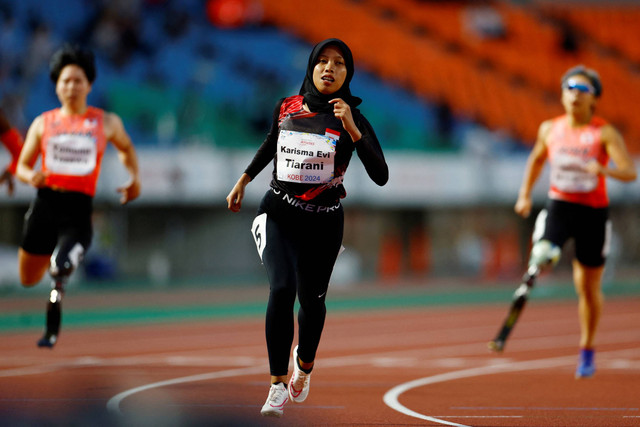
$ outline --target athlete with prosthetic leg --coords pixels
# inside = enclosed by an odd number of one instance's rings
[[[534,243],[531,253],[528,268],[522,279],[521,283],[514,293],[512,303],[508,314],[496,337],[488,345],[490,350],[497,352],[502,352],[508,337],[516,323],[528,299],[529,293],[533,287],[538,276],[544,269],[553,267],[558,263],[561,253],[561,248],[547,240],[540,240]]]
[[[579,361],[575,374],[576,378],[587,378],[594,375],[595,336],[603,305],[601,285],[605,262],[609,249],[611,230],[606,183],[607,177],[626,182],[635,181],[637,174],[633,161],[626,148],[623,138],[613,126],[594,114],[596,104],[602,93],[602,85],[598,73],[581,65],[569,69],[561,79],[562,103],[566,114],[543,122],[540,126],[536,142],[529,156],[514,211],[525,218],[532,210],[531,192],[547,160],[550,165],[550,186],[546,207],[536,221],[532,259],[528,273],[525,277],[530,284],[516,293],[516,300],[524,293],[518,304],[523,307],[528,292],[542,264],[554,259],[567,240],[573,239],[575,244],[575,258],[572,262],[574,284],[579,301],[580,341],[580,352]],[[508,329],[503,338],[500,333],[490,346],[493,350],[501,351],[509,331],[509,317],[505,325]]]
[[[39,115],[30,126],[18,161],[16,177],[37,189],[37,194],[26,214],[22,240],[18,253],[18,266],[21,283],[26,287],[36,286],[48,270],[52,280],[52,288],[47,305],[46,326],[45,334],[37,343],[39,347],[53,347],[58,340],[61,320],[61,303],[66,282],[82,260],[91,243],[93,201],[106,145],[110,141],[117,150],[119,159],[130,175],[130,181],[117,190],[122,193],[121,204],[126,203],[138,197],[140,190],[136,152],[120,118],[115,114],[87,105],[87,98],[96,75],[94,56],[91,52],[75,46],[66,45],[53,54],[50,64],[50,76],[62,106]],[[42,159],[41,169],[33,169],[39,155]]]
[[[49,273],[52,279],[51,289],[47,306],[46,317],[46,328],[45,333],[38,343],[38,347],[53,347],[57,340],[59,334],[61,321],[61,304],[64,293],[64,287],[69,278],[81,261],[85,250],[83,246],[78,240],[68,236],[63,236],[50,259]]]

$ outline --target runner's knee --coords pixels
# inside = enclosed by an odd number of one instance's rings
[[[42,275],[38,276],[32,274],[20,272],[20,281],[22,286],[25,287],[32,287],[39,283],[39,282],[42,277]]]
[[[20,248],[18,252],[18,266],[20,283],[25,287],[31,287],[39,283],[46,272],[49,265],[49,256],[32,254]]]
[[[84,249],[81,244],[77,243],[71,245],[62,245],[57,247],[51,257],[49,272],[52,277],[56,280],[64,280],[68,278],[78,266],[82,259],[84,253]]]
[[[550,241],[542,239],[535,242],[532,248],[529,260],[529,267],[534,265],[540,268],[546,267],[548,266],[553,267],[559,262],[561,254],[561,248]]]

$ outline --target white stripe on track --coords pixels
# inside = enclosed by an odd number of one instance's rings
[[[567,357],[569,356],[562,357],[530,361],[509,363],[505,363],[483,367],[460,370],[418,379],[401,384],[391,389],[384,395],[383,400],[386,405],[399,412],[412,417],[451,426],[468,427],[462,424],[458,424],[421,414],[406,407],[400,403],[398,399],[401,394],[409,390],[427,385],[460,379],[496,373],[538,369],[551,367],[562,366],[575,362],[575,356]]]
[[[133,394],[155,388],[184,383],[208,380],[245,375],[249,375],[262,373],[269,369],[267,366],[259,366],[251,368],[244,368],[227,370],[188,376],[148,384],[127,390],[116,395],[109,399],[106,406],[109,412],[121,414],[120,405],[121,401]]]
[[[408,390],[426,385],[453,380],[503,372],[540,369],[565,365],[575,363],[575,356],[565,356],[563,357],[520,362],[513,362],[503,359],[498,364],[456,371],[415,380],[395,387],[387,392],[383,399],[387,405],[399,412],[421,419],[427,420],[442,424],[462,427],[466,426],[426,416],[406,408],[397,401],[398,396]],[[134,394],[148,390],[177,384],[238,376],[259,374],[269,370],[267,365],[245,367],[176,378],[148,384],[126,390],[112,397],[107,403],[107,408],[110,412],[121,414],[120,404],[126,398]],[[385,352],[328,358],[323,360],[323,366],[343,367],[352,365],[373,364],[377,356],[392,354],[396,352]],[[621,356],[637,350],[627,349],[598,354],[617,355]],[[145,357],[132,357],[138,362]]]
[[[408,408],[400,403],[398,399],[401,394],[409,390],[420,387],[433,384],[455,380],[499,373],[520,371],[542,369],[562,366],[574,364],[576,361],[576,356],[565,356],[559,357],[526,361],[501,363],[482,367],[460,370],[418,379],[401,384],[391,389],[384,395],[383,400],[386,405],[399,412],[412,417],[447,425],[462,427],[470,427],[465,425],[453,423],[419,413]],[[599,353],[599,356],[604,355],[615,355],[628,352],[630,350],[618,350],[614,351]]]

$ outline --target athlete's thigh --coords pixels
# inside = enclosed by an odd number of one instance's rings
[[[48,269],[50,262],[50,255],[33,254],[26,251],[22,248],[19,248],[18,253],[18,265],[20,280],[24,286],[31,286],[37,284],[42,278]]]
[[[72,227],[66,227],[60,230],[56,246],[51,257],[52,274],[59,274],[61,268],[69,274],[75,270],[83,260],[86,253],[91,243],[92,235],[92,226],[82,222]]]
[[[71,247],[78,243],[83,247],[84,251],[88,250],[91,244],[93,235],[93,230],[91,216],[84,213],[76,215],[70,219],[63,220],[59,228],[58,237],[56,245],[57,247],[66,246]]]
[[[343,220],[342,211],[330,214],[323,214],[313,225],[308,233],[299,243],[298,276],[300,280],[300,290],[314,293],[321,294],[326,291],[343,239]]]
[[[585,207],[582,213],[578,216],[575,234],[575,240],[576,258],[582,264],[588,267],[598,267],[604,265],[607,256],[609,251],[611,234],[611,223],[608,217],[608,211],[605,209],[596,209]]]
[[[279,289],[288,288],[292,291],[295,291],[296,285],[296,272],[295,270],[297,254],[294,243],[292,231],[288,229],[291,225],[267,214],[266,215],[265,229],[262,236],[264,248],[262,252],[262,261],[268,276],[270,284],[272,289]]]
[[[35,255],[51,255],[57,243],[58,235],[57,213],[49,203],[37,197],[33,202],[25,215],[22,239],[20,246],[25,252]]]
[[[571,228],[570,224],[571,216],[568,207],[565,203],[551,200],[547,205],[539,214],[536,220],[532,241],[547,240],[562,248],[566,242],[571,236]]]

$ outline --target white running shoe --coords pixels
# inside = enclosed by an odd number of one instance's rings
[[[307,374],[299,368],[298,361],[298,346],[296,346],[293,351],[294,367],[294,372],[289,382],[288,389],[288,393],[291,400],[295,403],[301,403],[307,398],[309,391],[311,373]]]
[[[271,385],[268,397],[266,401],[261,410],[261,415],[266,416],[281,417],[283,414],[283,409],[289,398],[285,384],[280,382],[281,383],[273,384]]]

